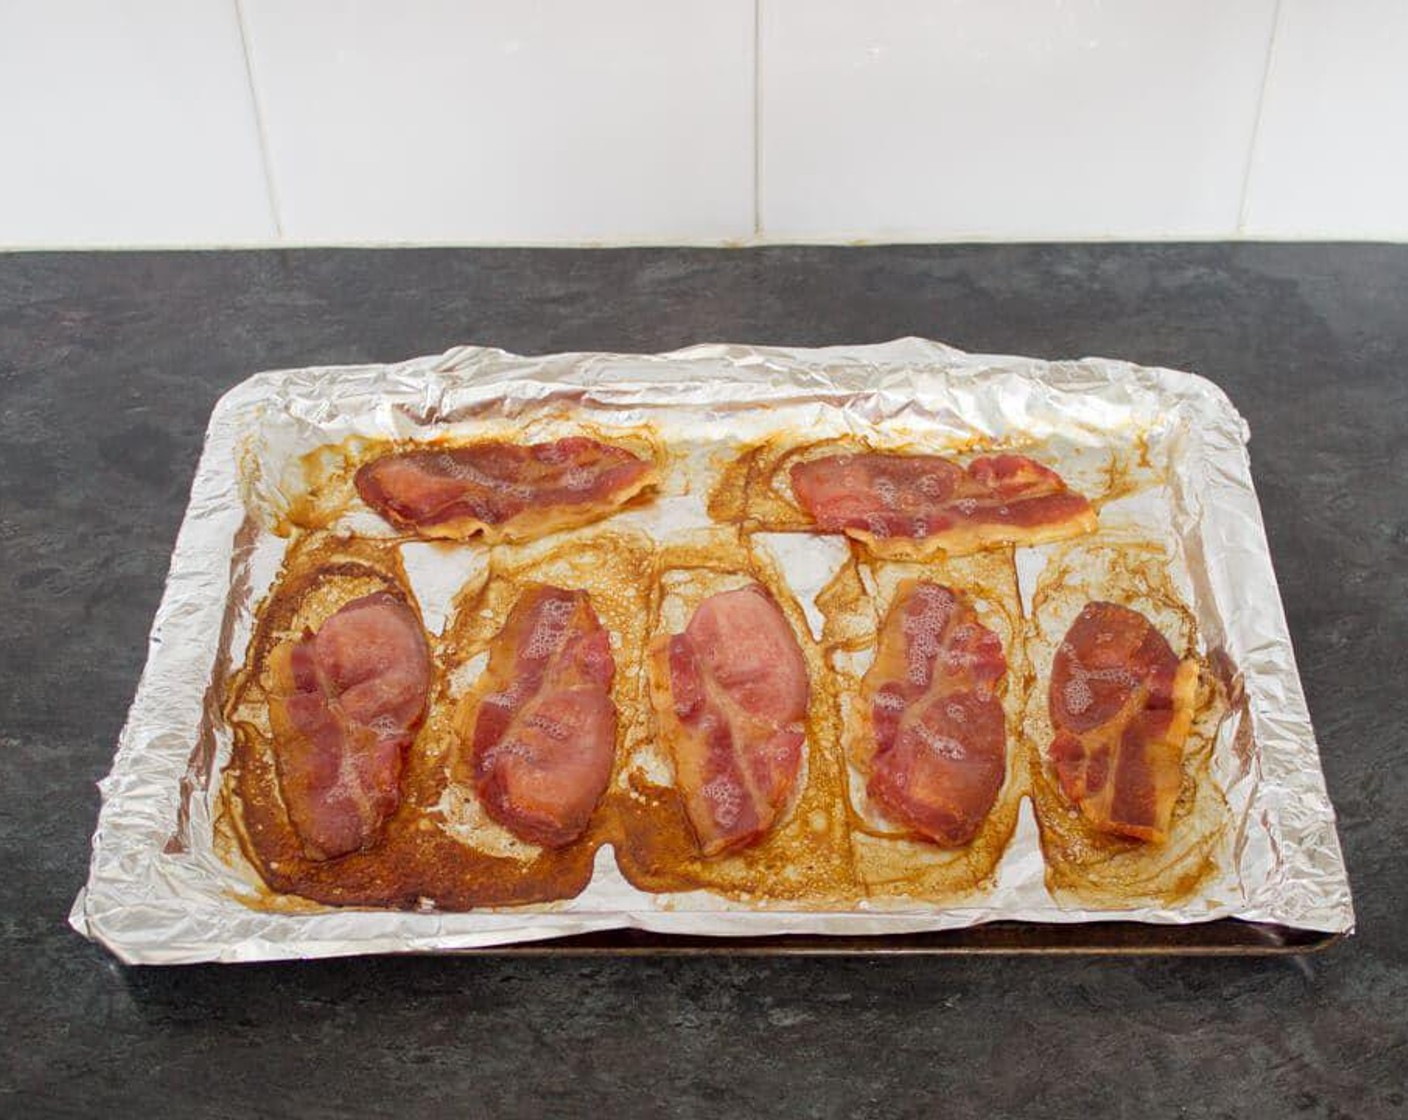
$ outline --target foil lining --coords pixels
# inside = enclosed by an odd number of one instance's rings
[[[992,921],[1189,923],[1229,917],[1325,932],[1351,931],[1353,913],[1347,877],[1250,475],[1246,424],[1217,386],[1188,373],[1099,359],[1060,362],[967,354],[931,341],[904,339],[876,346],[792,349],[707,345],[655,356],[576,354],[530,357],[471,347],[393,365],[311,368],[258,374],[229,392],[216,406],[149,645],[148,658],[103,794],[88,882],[72,906],[70,924],[129,963],[260,960],[378,952],[451,951],[620,928],[699,935],[826,934],[854,936],[950,929]],[[1214,770],[1233,821],[1222,873],[1177,908],[1081,909],[1059,904],[1048,892],[1031,804],[1026,802],[992,890],[962,905],[803,911],[753,908],[702,892],[664,897],[638,891],[621,877],[608,846],[598,851],[592,883],[575,899],[547,906],[458,913],[321,908],[253,909],[240,902],[255,874],[220,857],[213,840],[220,773],[231,744],[220,714],[223,680],[244,655],[255,610],[276,575],[287,541],[273,532],[273,511],[288,500],[291,465],[313,448],[356,436],[403,439],[531,414],[547,405],[677,432],[726,446],[781,423],[827,430],[895,424],[944,442],[1022,435],[1080,450],[1149,430],[1162,433],[1174,468],[1165,488],[1131,502],[1125,513],[1161,539],[1204,642],[1223,651],[1240,674],[1247,702],[1218,735]],[[414,573],[429,629],[453,585],[453,573]],[[705,516],[701,506],[654,515],[649,531],[664,534]],[[385,535],[385,526],[370,518],[348,528]],[[799,584],[814,586],[818,574],[795,564]],[[816,548],[818,565],[835,549]]]

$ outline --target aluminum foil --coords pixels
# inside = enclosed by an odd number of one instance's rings
[[[658,932],[732,936],[788,933],[870,935],[958,928],[997,919],[1045,922],[1123,920],[1182,924],[1231,917],[1329,933],[1353,929],[1347,878],[1249,471],[1246,424],[1217,386],[1192,374],[1101,359],[1062,362],[964,353],[928,340],[904,339],[876,346],[793,349],[708,345],[655,356],[572,354],[530,358],[473,346],[393,365],[313,368],[260,373],[229,392],[216,406],[149,646],[148,659],[102,795],[89,879],[73,905],[70,923],[129,963],[236,961],[396,951],[449,951],[628,927]],[[1048,892],[1032,806],[1025,802],[992,889],[959,905],[856,906],[844,911],[759,909],[704,892],[666,897],[637,891],[618,872],[609,845],[598,852],[592,882],[578,898],[546,906],[455,913],[297,907],[286,913],[248,907],[242,900],[254,870],[218,854],[212,837],[220,775],[232,742],[220,714],[224,679],[243,659],[255,609],[270,587],[288,542],[271,529],[296,482],[291,468],[306,451],[354,436],[407,439],[535,414],[546,406],[617,423],[655,425],[666,441],[686,437],[725,448],[779,427],[835,432],[897,425],[941,444],[1014,437],[1067,448],[1070,460],[1051,463],[1078,484],[1082,453],[1152,431],[1174,464],[1166,484],[1133,496],[1118,515],[1161,542],[1206,648],[1218,647],[1240,675],[1246,703],[1219,731],[1213,769],[1233,822],[1219,875],[1174,908],[1084,909],[1060,903]],[[789,555],[788,580],[804,605],[835,561],[835,539],[803,537]],[[456,568],[407,562],[430,631],[443,624]],[[708,521],[702,503],[675,502],[634,516],[657,539]],[[385,525],[368,516],[341,528],[385,536]],[[1018,573],[1040,569],[1041,550],[1021,549]]]

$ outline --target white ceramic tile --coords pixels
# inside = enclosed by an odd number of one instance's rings
[[[0,3],[0,242],[4,247],[211,244],[269,241],[276,231],[264,178],[251,95],[233,0],[5,0]]]
[[[1401,0],[1282,0],[1246,201],[1244,231],[1257,236],[1408,238],[1408,4]]]
[[[753,225],[753,10],[751,0],[475,0],[403,0],[399,3],[359,3],[348,0],[242,0],[284,231],[294,241],[467,242],[718,239],[751,235]]]
[[[763,232],[772,237],[1056,238],[1230,236],[1235,230],[1274,13],[1274,0],[1026,0],[760,0],[760,201]]]

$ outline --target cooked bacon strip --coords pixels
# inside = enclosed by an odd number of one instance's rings
[[[387,454],[360,467],[354,481],[361,498],[393,526],[428,537],[463,539],[482,532],[489,539],[523,540],[604,518],[655,480],[654,466],[626,450],[580,436],[531,445],[494,441],[441,449],[427,448]]]
[[[282,795],[292,824],[310,859],[330,859],[371,846],[400,800],[400,779],[406,753],[424,717],[430,681],[430,653],[421,625],[411,608],[390,593],[380,592],[349,602],[324,622],[318,631],[278,646],[270,656],[273,751]]]
[[[1182,780],[1182,751],[1191,723],[1198,673],[1195,660],[1180,661],[1162,635],[1140,613],[1115,603],[1088,602],[1069,630],[1055,655],[1049,691],[1049,711],[1056,734],[1049,751],[1063,792],[1101,830],[1153,842],[1164,841]]]
[[[876,555],[902,557],[940,550],[956,555],[1004,543],[1032,544],[1092,531],[1097,517],[1088,500],[1069,489],[1057,473],[1023,456],[1000,455],[975,459],[965,468],[938,456],[866,453],[819,458],[794,464],[789,475],[797,501],[823,532],[841,532],[866,543]]]
[[[926,581],[903,582],[881,628],[875,658],[862,683],[862,696],[868,708],[873,751],[868,761],[868,795],[886,814],[937,845],[955,847],[971,842],[997,799],[1006,771],[1006,736],[1003,710],[995,690],[1007,668],[999,637],[979,623],[973,609],[948,588]]]
[[[480,801],[489,816],[523,840],[553,848],[567,845],[582,835],[609,781],[615,751],[616,709],[610,692],[615,670],[609,639],[584,591],[540,586],[521,595],[492,646],[489,664],[477,692],[472,729],[462,720],[461,734],[468,732],[473,780]]]
[[[755,583],[715,595],[700,603],[682,634],[657,639],[652,645],[652,696],[662,732],[673,753],[677,785],[699,846],[706,857],[748,847],[765,835],[790,797],[799,771],[810,688],[805,660],[788,621],[767,591]]]

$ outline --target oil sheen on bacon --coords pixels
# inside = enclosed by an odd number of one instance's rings
[[[976,458],[966,468],[939,456],[868,453],[819,458],[794,464],[789,475],[799,503],[822,531],[845,533],[876,543],[894,540],[933,541],[941,545],[945,537],[991,543],[1012,540],[1043,539],[1094,528],[1095,513],[1086,498],[1070,490],[1057,473],[1023,456],[1001,455]]]
[[[460,447],[416,449],[385,455],[362,466],[354,477],[357,490],[364,501],[394,526],[431,535],[462,536],[497,527],[530,526],[535,520],[548,529],[603,517],[650,482],[652,465],[624,449],[581,436],[529,445],[490,441]],[[518,535],[533,535],[530,529]]]
[[[616,711],[611,691],[615,670],[608,633],[602,626],[585,592],[543,585],[523,592],[493,644],[469,738],[474,787],[487,814],[521,839],[555,849],[581,837],[609,781],[615,753]]]
[[[654,700],[661,730],[672,750],[677,786],[702,854],[711,857],[753,845],[768,832],[791,797],[800,768],[810,687],[805,660],[792,629],[772,596],[760,585],[754,584],[708,597],[697,608],[682,634],[661,638],[652,644]]]
[[[1055,654],[1048,700],[1055,736],[1049,751],[1063,793],[1101,830],[1156,843],[1165,840],[1182,777],[1182,750],[1191,719],[1192,692],[1196,685],[1196,661],[1181,662],[1165,639],[1140,612],[1113,603],[1096,601],[1085,605]]]
[[[862,684],[873,739],[867,793],[886,815],[938,845],[955,848],[971,841],[992,809],[1004,780],[1006,768],[1005,715],[995,691],[1007,668],[999,637],[980,623],[970,606],[950,589],[927,581],[908,581],[902,585],[880,631],[875,659]]]
[[[405,756],[424,717],[430,681],[430,653],[420,622],[410,607],[390,593],[380,592],[347,603],[314,631],[276,648],[269,665],[274,685],[270,700],[273,750],[282,796],[291,821],[309,858],[330,859],[372,846],[401,799],[400,784]]]

